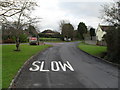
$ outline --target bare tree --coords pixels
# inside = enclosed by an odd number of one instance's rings
[[[106,21],[110,23],[111,24],[119,26],[118,25],[120,26],[120,0],[119,0],[117,1],[116,2],[109,5],[110,4],[107,4],[103,5],[103,8],[101,12],[103,14],[101,18]]]
[[[69,23],[69,21],[67,20],[61,20],[59,24],[60,30],[61,32],[62,30],[62,28],[64,24]]]
[[[5,21],[7,17],[10,17],[16,15],[16,14],[21,12],[21,8],[19,8],[17,7],[18,1],[14,0],[0,0],[0,20],[1,22]]]
[[[16,2],[17,3],[18,2],[7,0],[5,1],[1,0],[0,3],[0,12],[1,10],[0,16],[2,16],[9,17],[21,12],[21,9],[20,8],[16,8],[17,6]]]
[[[31,0],[6,0],[8,1],[4,1],[0,2],[0,10],[2,10],[2,14],[1,12],[0,15],[3,19],[4,23],[7,24],[12,25],[10,26],[14,28],[14,32],[16,39],[16,51],[19,51],[20,40],[20,36],[19,35],[24,26],[27,26],[33,23],[37,23],[38,21],[38,19],[36,18],[32,18],[30,15],[30,13],[34,10],[35,6],[37,6],[36,2],[35,2]],[[7,20],[8,20],[11,19],[15,22],[14,24],[10,24]]]

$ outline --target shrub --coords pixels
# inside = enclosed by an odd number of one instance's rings
[[[3,43],[15,43],[13,39],[6,39],[8,40],[3,40]]]
[[[120,28],[116,29],[107,31],[107,33],[105,37],[107,44],[107,58],[108,60],[113,62],[118,63],[120,64]]]
[[[21,34],[20,37],[20,42],[28,42],[27,36],[28,37],[26,34]]]

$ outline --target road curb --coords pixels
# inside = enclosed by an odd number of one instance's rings
[[[8,88],[8,90],[11,90],[11,88],[15,88],[15,83],[19,77],[21,73],[21,72],[26,64],[28,64],[30,61],[31,60],[36,56],[41,53],[50,48],[51,47],[53,46],[51,46],[47,48],[41,51],[40,51],[34,55],[32,56],[27,60],[25,62],[18,71],[14,78],[12,80]]]
[[[32,56],[22,65],[22,66],[18,71],[17,73],[11,82],[9,87],[8,90],[11,88],[14,88],[14,84],[17,80],[19,76],[20,75],[22,70],[27,63],[32,59],[33,59],[34,56],[36,56],[36,54]],[[38,54],[38,53],[37,52],[37,54]]]
[[[87,54],[88,55],[98,59],[106,63],[108,63],[112,65],[113,66],[120,68],[120,65],[118,64],[113,63],[108,61],[104,59],[90,54],[82,50],[78,47],[77,47],[79,50]]]

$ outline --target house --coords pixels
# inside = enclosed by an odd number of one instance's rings
[[[52,35],[59,34],[59,32],[53,31],[48,29],[48,30],[43,31],[42,33],[43,33],[47,35]]]
[[[46,37],[57,37],[55,38],[60,37],[60,33],[59,32],[48,29],[46,31],[45,29],[42,33],[41,31],[41,36]]]
[[[105,39],[104,38],[105,33],[106,34],[108,30],[112,30],[114,27],[115,26],[110,26],[102,25],[98,25],[98,27],[96,31],[96,37],[97,43],[95,44],[100,45],[106,45]]]

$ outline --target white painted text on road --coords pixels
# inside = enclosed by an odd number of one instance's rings
[[[55,71],[60,71],[60,70],[64,71],[71,70],[69,71],[74,71],[73,67],[72,66],[69,62],[69,61],[64,62],[58,61],[51,61],[50,64],[50,71],[49,69],[45,69],[45,61],[35,61],[32,63],[32,67],[29,68],[30,71],[39,71],[44,72],[53,71],[57,72]],[[47,67],[49,67],[48,65]]]

